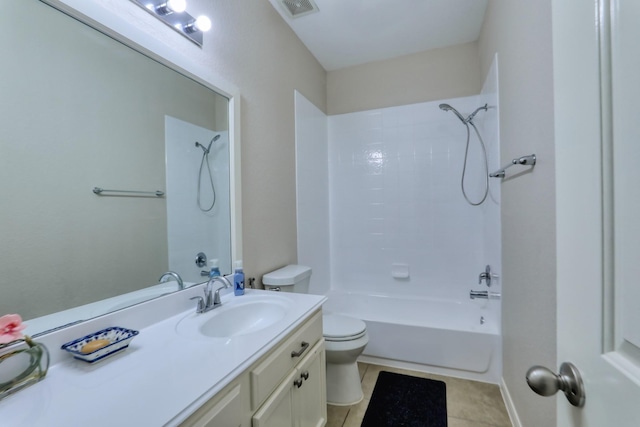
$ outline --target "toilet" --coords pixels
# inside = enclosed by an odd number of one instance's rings
[[[368,339],[365,322],[359,319],[338,314],[326,313],[323,316],[323,334],[325,339],[327,387],[327,404],[344,406],[356,404],[363,399],[360,377],[356,361],[368,343]],[[264,275],[263,282],[265,289],[299,293],[308,293],[311,272],[311,268],[299,265],[287,265],[287,266]]]

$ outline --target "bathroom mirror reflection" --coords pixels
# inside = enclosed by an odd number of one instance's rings
[[[201,269],[194,262],[199,251],[207,254],[207,258],[218,258],[223,274],[231,271],[229,99],[37,0],[6,3],[2,16],[0,47],[5,56],[0,87],[0,192],[2,207],[0,214],[0,314],[17,313],[28,320],[107,299],[109,307],[92,308],[74,318],[60,317],[61,324],[91,317],[157,296],[146,289],[157,284],[163,272],[176,270],[187,283],[202,282]],[[96,195],[93,187],[131,191],[163,191],[166,195],[119,193]],[[160,294],[179,289],[176,281],[162,285]],[[110,299],[136,291],[134,298]],[[196,199],[200,180],[200,206]],[[37,333],[39,328],[30,328],[27,333]]]

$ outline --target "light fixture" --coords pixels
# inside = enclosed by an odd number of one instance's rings
[[[206,32],[210,30],[212,25],[211,20],[206,16],[202,15],[197,18],[189,23],[184,27],[184,31],[188,33],[193,33],[199,31]]]
[[[199,46],[203,45],[203,32],[208,31],[211,27],[211,20],[207,17],[203,15],[196,18],[186,12],[186,0],[130,0],[134,3],[141,7],[154,16]]]
[[[155,6],[155,10],[156,14],[163,16],[173,13],[183,13],[186,9],[186,0],[169,0],[159,5]]]

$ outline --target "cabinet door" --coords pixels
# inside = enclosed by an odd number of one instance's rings
[[[293,416],[293,404],[292,399],[293,383],[299,374],[294,370],[276,389],[255,414],[252,419],[252,427],[294,427]]]
[[[234,387],[219,400],[214,399],[212,402],[206,404],[198,411],[203,413],[199,413],[185,422],[182,427],[188,426],[195,427],[217,427],[221,426],[230,427],[238,427],[242,426],[242,414],[241,403],[242,399],[241,390],[241,385],[239,384]]]
[[[293,385],[293,399],[294,423],[295,427],[321,427],[325,425],[327,420],[326,393],[326,373],[324,339],[321,339],[301,362],[298,366],[296,371],[297,375],[296,379],[301,386]]]

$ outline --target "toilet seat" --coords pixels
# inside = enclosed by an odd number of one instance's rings
[[[352,341],[361,338],[366,335],[366,325],[364,321],[343,315],[335,314],[323,314],[323,335],[326,341],[340,342],[343,341]]]

